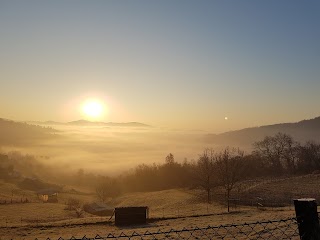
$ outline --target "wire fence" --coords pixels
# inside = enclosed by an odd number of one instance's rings
[[[0,205],[7,204],[14,204],[27,203],[31,203],[36,201],[32,200],[31,200],[27,198],[5,198],[1,199],[0,197]]]
[[[107,234],[104,236],[97,235],[94,237],[88,237],[84,236],[79,238],[80,237],[63,238],[61,237],[57,240],[90,240],[121,239],[142,239],[146,240],[153,239],[188,239],[192,240],[197,239],[300,239],[299,235],[298,226],[296,218],[287,218],[287,219],[268,221],[263,221],[250,223],[236,224],[232,224],[216,226],[185,228],[177,230],[173,229],[153,231],[137,232],[136,231],[129,233],[122,232],[117,234],[111,233]],[[53,240],[53,238],[45,238],[48,240]]]
[[[40,215],[35,212],[35,214],[31,214],[27,216],[22,214],[18,214],[14,215],[4,214],[0,217],[0,228],[23,227],[37,227],[42,226],[46,227],[51,226],[53,227],[77,225],[107,223],[111,216],[95,216],[86,213],[81,217],[77,217],[74,211],[64,211],[58,214],[53,212],[44,213]],[[222,205],[218,207],[209,205],[205,206],[193,206],[189,208],[182,207],[156,208],[158,209],[149,208],[149,220],[159,220],[174,219],[195,217],[214,216],[218,215],[225,216],[226,214],[226,207]],[[230,207],[231,213],[235,213],[244,212],[251,208],[246,209],[244,206],[235,206],[231,202]],[[276,207],[276,211],[272,219],[283,218],[282,214],[278,212]],[[280,210],[293,210],[292,206]],[[264,207],[257,207],[260,209],[264,210]],[[269,207],[268,210],[271,211],[274,209]]]

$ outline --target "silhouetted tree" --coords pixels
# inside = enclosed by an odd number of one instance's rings
[[[159,182],[161,181],[163,183],[163,187],[164,189],[168,189],[178,187],[182,187],[184,174],[183,169],[181,164],[175,161],[173,154],[170,153],[166,158],[165,160],[165,164],[163,164],[158,167],[160,172],[159,179],[160,177]]]
[[[117,180],[106,177],[102,177],[102,178],[96,187],[96,195],[98,199],[102,202],[107,202],[105,201],[109,198],[112,198],[118,196],[120,193],[120,188]]]
[[[165,161],[167,165],[171,165],[174,164],[174,157],[172,153],[169,153],[166,157],[166,161]]]
[[[214,162],[215,160],[214,155],[214,151],[211,149],[206,149],[202,155],[201,154],[196,164],[194,169],[195,173],[195,180],[198,186],[199,186],[206,191],[207,197],[207,202],[210,203],[211,201],[211,192],[212,188],[216,185],[216,180],[214,172]]]
[[[314,143],[316,142],[308,141],[304,146],[300,146],[299,150],[298,169],[301,173],[311,173],[316,170],[320,170],[320,144]]]
[[[216,155],[216,160],[214,165],[216,169],[217,178],[219,183],[223,186],[226,192],[226,196],[228,212],[229,212],[229,202],[231,190],[232,190],[237,182],[243,177],[244,167],[244,152],[239,150],[240,149],[231,149],[227,148],[223,150],[223,151]]]
[[[296,169],[299,156],[300,144],[294,140],[291,136],[285,134],[283,137],[284,138],[283,140],[285,144],[285,148],[282,157],[285,163],[285,167],[287,171],[289,174],[293,174],[296,173]]]
[[[271,172],[278,175],[282,174],[285,169],[286,169],[288,173],[294,173],[297,159],[298,155],[299,144],[295,141],[294,141],[292,137],[286,134],[278,132],[275,136],[266,136],[262,141],[258,141],[253,144],[254,149],[256,154],[262,157],[265,161],[265,166],[270,168]]]

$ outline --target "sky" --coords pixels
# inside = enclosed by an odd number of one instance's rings
[[[94,99],[102,103],[103,113],[93,119],[99,121],[127,122],[134,121],[174,129],[191,129],[218,132],[283,122],[293,122],[320,116],[320,26],[320,1],[281,0],[255,1],[251,0],[181,1],[176,0],[150,1],[98,0],[84,1],[78,0],[32,1],[0,0],[0,117],[20,121],[70,121],[89,118],[81,109],[88,99]]]

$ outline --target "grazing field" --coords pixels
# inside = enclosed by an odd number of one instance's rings
[[[281,201],[289,196],[302,197],[317,197],[316,187],[320,185],[320,178],[317,174],[283,179],[272,179],[247,182],[243,182],[242,196],[252,199],[253,206],[243,205],[231,206],[231,212],[227,213],[226,205],[222,202],[214,202],[207,205],[202,198],[202,191],[194,189],[175,189],[151,192],[139,192],[126,194],[111,200],[108,204],[116,207],[125,206],[149,206],[149,224],[141,226],[119,228],[114,225],[114,218],[95,216],[85,212],[82,217],[78,218],[73,210],[66,210],[66,202],[70,197],[77,198],[82,202],[89,202],[96,199],[93,194],[77,193],[68,192],[59,194],[59,203],[47,203],[37,202],[34,192],[19,190],[35,202],[12,204],[0,204],[0,239],[45,239],[49,237],[53,239],[85,236],[90,237],[112,233],[116,234],[122,232],[129,233],[134,231],[141,232],[162,230],[212,226],[235,223],[253,222],[267,220],[274,220],[290,218],[295,216],[293,205],[287,201],[286,207],[268,207],[264,206],[256,207],[256,196],[272,201],[274,199]],[[1,182],[2,196],[8,198],[12,195],[12,189],[18,190],[14,185]]]

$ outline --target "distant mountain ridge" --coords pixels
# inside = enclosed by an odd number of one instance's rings
[[[209,134],[205,136],[205,142],[212,143],[220,145],[224,145],[244,147],[251,147],[253,142],[261,140],[266,136],[270,136],[274,135],[279,132],[285,133],[290,135],[296,140],[303,143],[310,140],[320,142],[320,117],[315,117],[317,118],[307,120],[303,120],[295,123],[283,123],[263,126],[257,127],[247,128],[239,130],[227,132],[220,134]]]
[[[122,127],[120,126],[127,127],[150,127],[152,126],[143,123],[137,122],[119,122],[121,123],[115,122],[100,122],[84,120],[75,120],[77,121],[65,122],[59,122],[51,121],[39,122],[41,121],[29,122],[33,124],[46,125],[65,125],[84,126],[117,126]]]
[[[285,133],[291,135],[296,140],[302,143],[311,140],[320,143],[320,117],[313,118],[315,119],[304,120],[294,123],[283,123],[249,128],[217,134],[208,134],[204,135],[204,143],[213,144],[217,146],[230,146],[245,148],[251,148],[253,143],[256,141],[262,140],[265,136],[272,136],[279,132]],[[109,122],[93,122],[85,120],[79,120],[65,123],[52,121],[42,122],[17,122],[10,120],[0,118],[0,145],[30,143],[43,139],[48,139],[57,138],[60,132],[52,128],[56,125],[75,126],[101,126],[110,127],[114,126],[123,127],[152,127],[149,125],[137,122],[127,122],[123,123]]]

